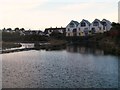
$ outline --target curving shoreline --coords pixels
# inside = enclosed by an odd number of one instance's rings
[[[61,43],[58,43],[58,41],[55,43],[51,42],[53,43],[18,43],[21,45],[19,47],[14,45],[14,47],[10,48],[11,47],[2,48],[1,53],[1,54],[8,53],[17,52],[22,51],[35,50],[39,50],[43,49],[48,50],[57,50],[64,49],[66,44],[62,42],[63,43],[59,42]]]
[[[28,44],[28,46],[21,45],[23,44],[23,43],[15,43],[9,42],[5,42],[1,45],[6,45],[2,47],[2,51],[1,52],[2,54],[5,53],[17,52],[21,51],[36,50],[43,50],[41,49],[46,50],[60,50],[65,49],[67,45],[76,45],[88,47],[93,48],[97,48],[102,50],[107,54],[120,55],[120,48],[116,45],[114,41],[107,38],[106,38],[98,41],[94,40],[98,38],[93,39],[95,38],[91,38],[86,41],[83,39],[79,40],[81,39],[79,38],[76,39],[80,41],[74,41],[73,39],[72,43],[67,41],[68,40],[51,40],[48,42],[41,43],[39,42],[29,43],[31,42],[27,43],[24,43],[24,44]],[[31,47],[32,46],[29,44],[35,45]]]

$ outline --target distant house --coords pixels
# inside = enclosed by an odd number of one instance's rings
[[[17,31],[21,34],[19,35],[25,35],[24,31],[25,33],[25,29],[19,29],[19,31]]]
[[[102,22],[104,32],[109,31],[112,27],[111,22],[105,19],[103,19]]]
[[[45,34],[43,31],[39,30],[38,33],[38,35],[44,36]]]
[[[24,35],[41,35],[41,36],[45,35],[44,32],[43,32],[40,30],[28,30],[24,32]]]
[[[72,20],[66,27],[66,36],[85,36],[92,35],[98,33],[103,33],[110,30],[112,26],[110,21],[109,21],[105,19],[104,18],[101,22],[99,19],[95,19],[91,24],[88,20],[83,19],[79,24],[77,21]]]
[[[92,34],[97,33],[103,33],[104,31],[103,32],[103,27],[102,23],[99,19],[95,19],[91,24],[90,27],[90,31],[91,29]]]
[[[51,36],[49,35],[53,33],[53,32],[57,32],[63,34],[65,33],[65,28],[61,27],[62,28],[56,28],[58,27],[54,28],[50,27],[52,28],[46,28],[44,32],[47,36]]]
[[[78,34],[77,36],[85,36],[89,35],[90,29],[90,22],[87,20],[83,19],[79,24],[77,28],[77,33],[78,31],[77,35]]]
[[[80,24],[76,21],[74,21],[72,20],[66,27],[66,36],[78,36],[77,30],[77,26]]]

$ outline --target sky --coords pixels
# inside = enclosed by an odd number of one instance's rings
[[[118,21],[120,24],[120,0],[118,6],[119,7],[118,12]]]
[[[7,28],[11,28],[13,29],[17,27],[22,28],[34,30],[44,30],[45,28],[54,27],[66,27],[68,23],[72,20],[78,21],[79,23],[82,19],[86,19],[88,20],[92,23],[93,20],[97,18],[101,20],[104,18],[109,20],[112,22],[118,22],[118,1],[120,0],[0,0],[0,29]]]

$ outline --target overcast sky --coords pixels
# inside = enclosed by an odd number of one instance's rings
[[[22,28],[29,29],[44,30],[45,28],[54,27],[61,27],[61,26],[65,27],[71,20],[75,20],[79,22],[83,19],[86,19],[90,21],[91,22],[96,18],[100,19],[101,20],[104,18],[109,20],[112,22],[118,22],[118,1],[120,0],[0,0],[0,29],[4,28],[9,28],[9,27],[13,29],[17,27]]]

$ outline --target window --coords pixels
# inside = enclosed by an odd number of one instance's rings
[[[99,23],[95,21],[93,24],[93,26],[99,26]]]
[[[77,32],[77,29],[73,29],[73,32]]]
[[[85,28],[85,30],[88,30],[88,28]]]
[[[107,25],[107,23],[106,22],[102,22],[103,26],[103,30],[105,30]]]
[[[91,31],[88,32],[91,33]]]
[[[69,31],[70,31],[69,27],[68,30]]]
[[[102,22],[103,26],[107,26],[107,23],[106,22]]]
[[[70,36],[70,33],[68,33],[68,36]]]
[[[70,27],[74,27],[74,23],[70,23]]]
[[[85,27],[86,25],[86,23],[82,22],[81,25],[81,27]]]
[[[95,32],[95,28],[91,28],[93,29],[91,31],[93,35]]]

